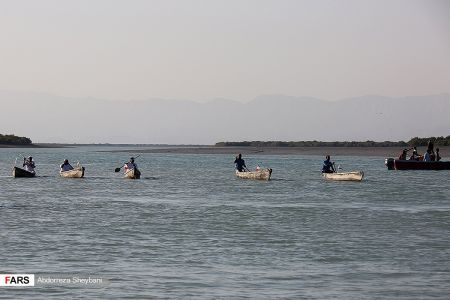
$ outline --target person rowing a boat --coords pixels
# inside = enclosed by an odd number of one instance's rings
[[[328,155],[326,155],[326,159],[323,163],[322,173],[332,173],[336,172],[334,166],[334,162],[333,164],[330,160],[330,156]]]
[[[71,166],[68,160],[69,159],[65,159],[63,163],[63,164],[60,165],[60,171],[63,172],[75,169]]]
[[[124,169],[125,173],[126,173],[131,170],[133,169],[138,170],[137,164],[133,161],[135,160],[134,157],[131,157],[129,162],[128,162],[124,165]]]
[[[247,167],[246,168],[245,162],[242,158],[242,155],[239,153],[234,162],[236,169],[240,172],[244,172]]]
[[[31,156],[27,158],[24,158],[23,165],[24,169],[29,172],[34,173],[35,173],[35,162],[34,162],[32,157]]]

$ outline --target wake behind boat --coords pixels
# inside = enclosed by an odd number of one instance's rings
[[[28,178],[35,177],[35,172],[31,172],[18,167],[13,167],[13,171],[12,174],[14,178],[22,177],[24,178]]]
[[[364,176],[364,172],[362,171],[353,171],[349,172],[344,172],[326,173],[322,173],[324,178],[328,180],[343,181],[362,181],[362,180]]]
[[[266,168],[268,169],[262,169],[254,171],[248,171],[238,172],[240,171],[236,170],[236,176],[240,178],[250,179],[265,180],[270,180],[271,175],[272,173],[272,169],[270,168]]]

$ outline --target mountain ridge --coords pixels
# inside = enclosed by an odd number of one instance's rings
[[[77,98],[63,97],[41,93],[0,91],[0,127],[3,131],[31,137],[38,143],[52,142],[71,143],[131,143],[154,144],[213,144],[220,141],[271,140],[291,141],[296,140],[320,140],[324,141],[347,140],[372,140],[377,141],[409,139],[414,136],[446,136],[450,127],[450,93],[425,96],[394,97],[378,96],[364,96],[334,101],[323,100],[312,97],[298,97],[282,95],[261,95],[248,102],[243,103],[233,100],[217,98],[205,103],[185,100],[150,98],[146,100],[115,101],[90,98]]]

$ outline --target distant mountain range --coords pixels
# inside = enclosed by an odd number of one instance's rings
[[[28,136],[35,142],[86,143],[198,144],[213,144],[220,141],[305,141],[309,140],[330,141],[364,141],[407,140],[416,136],[446,136],[450,131],[450,94],[396,98],[380,96],[366,96],[335,101],[326,101],[314,98],[277,95],[260,96],[247,103],[242,103],[231,100],[219,99],[204,103],[183,100],[153,99],[142,101],[110,101],[90,98],[78,99],[38,93],[14,92],[0,91],[0,132]]]

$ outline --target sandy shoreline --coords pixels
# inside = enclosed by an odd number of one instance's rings
[[[125,149],[115,149],[104,151],[108,152],[147,153],[162,153],[185,154],[229,154],[233,156],[240,152],[243,156],[256,154],[261,155],[317,155],[322,156],[328,154],[332,156],[369,156],[392,157],[396,157],[401,153],[402,149],[401,147],[264,147],[260,148],[252,147],[222,147],[208,146],[186,147],[177,147],[166,147],[150,148],[140,147]],[[440,147],[440,153],[441,157],[445,158],[450,156],[450,147]],[[425,147],[418,147],[419,153],[425,151]]]

